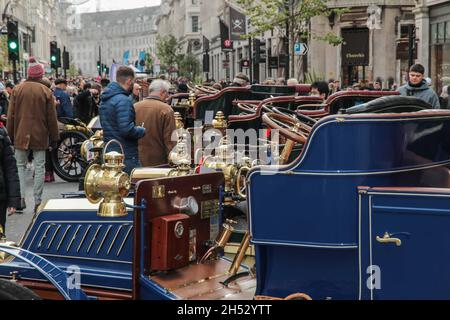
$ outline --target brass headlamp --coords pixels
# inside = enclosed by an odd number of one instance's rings
[[[94,165],[87,170],[85,181],[85,190],[87,198],[91,203],[96,204],[101,203],[98,212],[99,217],[109,217],[111,218],[127,216],[127,212],[124,198],[128,196],[131,185],[129,175],[122,171],[125,167],[124,162],[125,157],[122,150],[122,154],[115,152],[105,153],[110,143],[114,142],[118,144],[122,147],[118,141],[112,139],[106,146],[103,153],[103,165]]]
[[[188,103],[191,108],[193,108],[195,105],[196,100],[196,96],[195,92],[191,91],[189,94]]]
[[[224,131],[228,128],[228,124],[225,117],[224,113],[222,111],[218,111],[212,123],[213,127],[218,130]]]
[[[94,135],[83,143],[81,147],[81,154],[82,158],[88,160],[88,155],[92,148],[96,149],[100,149],[104,147],[103,135],[103,131],[97,131]],[[98,152],[94,152],[94,158],[100,157],[100,153]]]
[[[176,124],[176,128],[177,130],[181,130],[184,129],[184,122],[182,117],[180,113],[179,112],[175,112],[174,115],[175,120]]]
[[[10,247],[17,247],[17,244],[13,242],[9,241],[7,241],[6,237],[5,237],[3,228],[0,224],[0,244]],[[6,262],[7,259],[11,257],[10,256],[4,252],[0,252],[0,264]]]

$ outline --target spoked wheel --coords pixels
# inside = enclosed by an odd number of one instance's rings
[[[78,182],[82,176],[83,172],[87,165],[86,160],[83,159],[81,155],[81,146],[88,138],[82,133],[75,131],[68,131],[61,134],[61,139],[57,148],[52,151],[52,161],[55,172],[62,180],[69,182]]]
[[[5,300],[19,300],[26,301],[37,300],[41,300],[34,292],[12,281],[4,280],[0,279],[0,300],[4,301]]]

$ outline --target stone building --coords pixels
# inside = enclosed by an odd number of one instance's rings
[[[432,79],[435,90],[440,94],[443,86],[450,85],[450,1],[436,0],[418,0],[417,5],[414,11],[416,19],[416,35],[419,44],[418,59],[425,66],[428,73]]]
[[[348,8],[347,12],[339,16],[321,17],[315,17],[311,24],[312,32],[319,35],[329,31],[341,36],[344,40],[344,44],[334,47],[321,41],[310,40],[309,71],[319,75],[326,79],[339,79],[343,85],[347,86],[362,80],[374,81],[380,78],[384,83],[385,87],[394,83],[400,84],[404,82],[408,66],[407,35],[407,25],[414,25],[414,1],[408,0],[371,1],[336,0],[328,2],[329,7],[338,8]]]
[[[67,29],[65,24],[67,19],[66,10],[69,4],[56,0],[42,0],[38,1],[32,0],[17,0],[13,1],[7,0],[0,0],[0,8],[2,8],[4,13],[19,22],[20,58],[18,71],[20,77],[25,77],[28,64],[28,57],[35,56],[39,61],[45,65],[48,72],[52,72],[49,67],[50,49],[50,42],[56,40],[62,49],[67,43],[66,33]],[[7,52],[3,52],[4,69],[2,71],[7,74],[12,71],[7,64]]]
[[[161,12],[156,21],[157,28],[159,37],[163,37],[171,35],[175,37],[182,46],[182,53],[190,53],[199,57],[200,58],[202,51],[202,27],[200,19],[200,10],[203,0],[162,0],[161,5]],[[213,6],[216,0],[207,1],[208,5]]]
[[[92,76],[98,76],[97,61],[101,60],[101,62],[109,67],[113,62],[127,64],[132,64],[139,63],[143,53],[148,53],[155,57],[156,39],[156,31],[155,20],[159,13],[160,6],[149,7],[126,10],[114,11],[107,11],[81,14],[80,21],[80,28],[68,31],[68,39],[70,44],[69,49],[72,55],[73,62],[83,75]]]

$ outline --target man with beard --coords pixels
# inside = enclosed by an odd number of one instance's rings
[[[134,107],[129,97],[134,87],[135,75],[134,71],[128,67],[120,67],[117,72],[116,81],[110,84],[103,93],[101,97],[101,102],[99,110],[100,119],[104,134],[104,140],[105,144],[112,140],[116,140],[121,143],[125,156],[125,165],[126,167],[124,171],[130,174],[133,169],[141,166],[139,159],[138,141],[145,136],[146,132],[145,128],[136,126],[136,115]],[[111,144],[109,151],[114,151],[121,152],[120,147],[115,144]]]

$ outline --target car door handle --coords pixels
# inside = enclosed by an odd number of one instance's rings
[[[398,238],[391,238],[391,236],[390,234],[386,232],[384,236],[382,238],[378,236],[376,238],[377,242],[381,243],[382,244],[390,244],[392,243],[399,247],[400,246],[402,245],[402,241]]]

